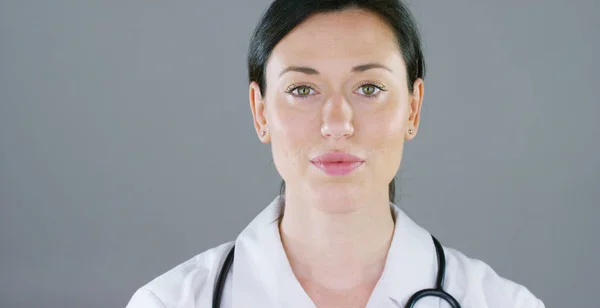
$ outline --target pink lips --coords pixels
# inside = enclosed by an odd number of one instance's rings
[[[310,161],[313,165],[323,171],[328,175],[333,176],[343,176],[349,174],[357,168],[364,163],[364,160],[356,156],[343,152],[330,152],[314,158]]]

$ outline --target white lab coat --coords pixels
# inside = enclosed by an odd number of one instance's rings
[[[279,235],[277,221],[283,206],[280,198],[276,198],[241,232],[235,242],[236,246],[233,265],[225,284],[221,307],[248,308],[261,307],[309,308],[315,306],[296,279],[286,257]],[[370,298],[366,308],[403,307],[410,296],[419,290],[434,287],[437,270],[437,262],[435,249],[429,232],[420,227],[395,205],[390,204],[396,216],[396,226],[383,273]],[[126,308],[210,308],[215,282],[225,257],[234,243],[233,241],[210,249],[181,264],[138,289],[130,300]],[[445,290],[459,301],[463,308],[544,308],[544,304],[524,287],[499,276],[484,262],[469,258],[454,249],[444,247],[447,262],[446,271]],[[428,297],[418,301],[415,308],[446,308],[451,307],[440,299]]]

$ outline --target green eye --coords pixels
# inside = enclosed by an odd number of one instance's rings
[[[316,94],[318,94],[318,93],[312,86],[308,85],[296,85],[292,86],[287,90],[284,92],[298,99],[310,98]]]
[[[301,87],[296,88],[297,94],[301,96],[305,96],[310,94],[311,92],[311,88],[309,87],[303,86],[299,86]]]
[[[376,87],[373,85],[363,85],[361,88],[364,95],[370,96],[374,94],[376,91]]]

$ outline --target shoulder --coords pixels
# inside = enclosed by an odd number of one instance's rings
[[[196,307],[199,302],[210,299],[212,295],[213,285],[225,254],[229,252],[234,242],[228,242],[207,250],[180,264],[161,275],[139,288],[132,296],[126,308],[160,308],[183,307]]]
[[[452,294],[456,294],[456,298],[467,307],[510,308],[544,308],[544,303],[529,291],[526,287],[515,282],[500,276],[496,271],[483,261],[477,259],[471,258],[456,250],[451,248],[443,247],[446,254],[447,265],[446,270],[446,288],[448,293]]]

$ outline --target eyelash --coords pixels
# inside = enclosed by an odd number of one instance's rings
[[[378,91],[376,94],[372,95],[366,95],[358,94],[369,99],[371,99],[375,98],[379,96],[379,93],[387,91],[387,89],[382,84],[375,82],[370,81],[372,82],[365,82],[359,85],[357,89],[359,89],[365,86],[371,86],[375,87]],[[298,89],[301,88],[308,88],[310,92],[311,91],[314,91],[318,93],[312,86],[304,84],[299,84],[297,85],[293,85],[285,91],[288,94],[300,99],[305,99],[309,98],[312,94],[306,95],[302,95],[294,94],[293,92]]]

